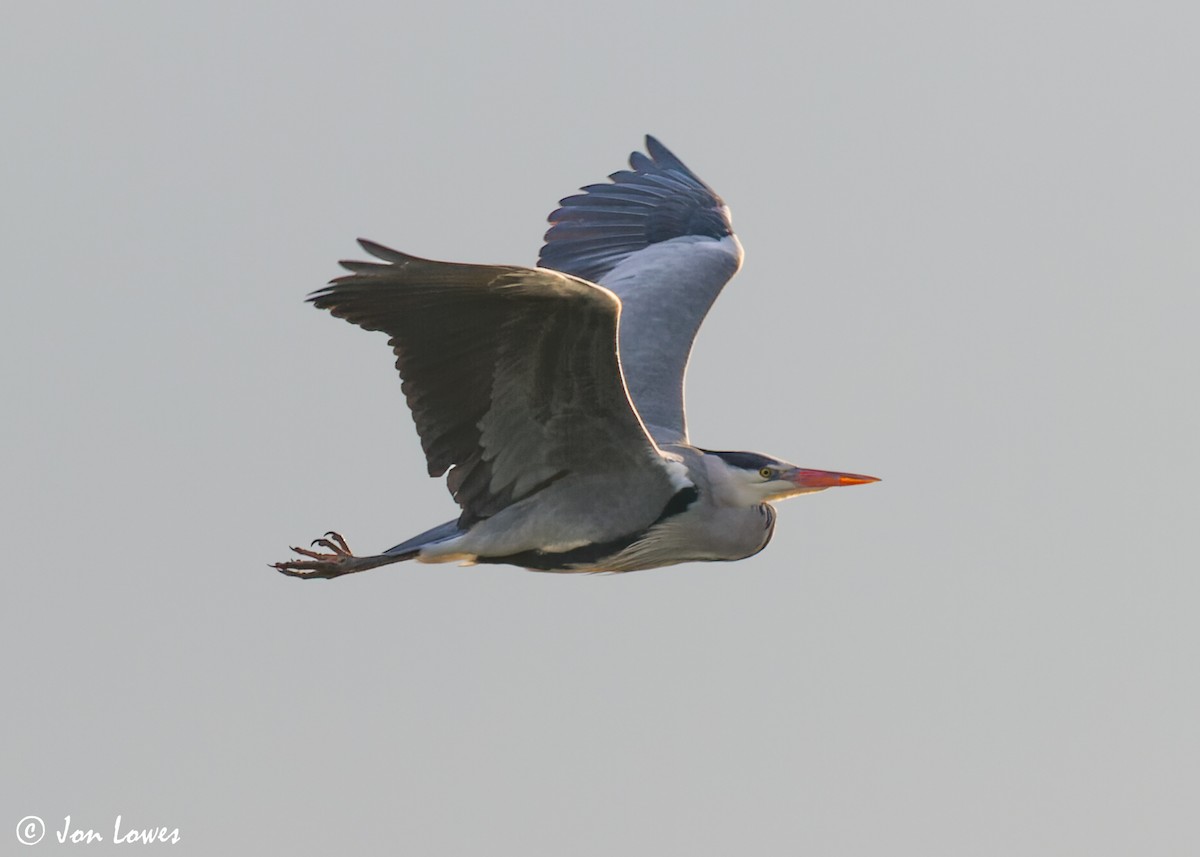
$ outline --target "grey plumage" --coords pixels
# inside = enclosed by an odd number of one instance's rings
[[[683,402],[683,376],[696,332],[719,292],[741,264],[742,252],[721,198],[653,137],[647,137],[648,155],[633,153],[629,169],[564,200],[553,213],[537,269],[437,262],[408,255],[368,241],[359,242],[379,262],[342,261],[349,273],[309,297],[315,306],[366,329],[387,333],[432,477],[445,475],[461,515],[377,556],[355,557],[337,533],[315,541],[331,553],[295,548],[305,558],[274,564],[286,575],[332,577],[406,559],[512,564],[547,571],[627,571],[688,561],[740,559],[764,548],[773,531],[775,516],[767,501],[839,485],[875,481],[870,477],[806,470],[754,453],[710,453],[689,444]]]
[[[696,333],[720,291],[742,264],[742,248],[734,235],[728,207],[719,196],[651,135],[646,138],[649,157],[635,151],[630,158],[631,169],[612,173],[610,183],[584,186],[584,193],[566,197],[552,214],[538,264],[590,279],[613,291],[623,303],[620,349],[622,367],[631,398],[652,435],[661,442],[687,441],[683,386],[685,370]]]
[[[643,504],[662,506],[674,492],[666,464],[633,410],[621,381],[616,349],[618,302],[612,294],[578,278],[548,270],[432,262],[363,241],[361,246],[384,263],[345,262],[351,272],[309,297],[315,306],[366,329],[387,332],[432,477],[448,474],[447,483],[462,512],[458,525],[464,529],[548,488],[568,474],[585,480],[616,475],[633,481]]]

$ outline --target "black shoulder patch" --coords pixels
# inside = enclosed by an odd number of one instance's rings
[[[659,523],[666,519],[682,513],[688,509],[699,497],[699,490],[694,486],[688,486],[676,492],[665,507],[655,523]]]

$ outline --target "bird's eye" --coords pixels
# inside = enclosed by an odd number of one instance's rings
[[[764,467],[759,470],[759,475],[765,480],[771,479],[773,476],[773,470],[769,467]]]

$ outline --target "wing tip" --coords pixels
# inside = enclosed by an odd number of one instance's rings
[[[365,238],[360,237],[356,241],[364,251],[378,259],[396,264],[400,264],[414,258],[406,254]]]
[[[647,133],[644,140],[646,151],[650,158],[657,163],[667,161],[679,164],[679,159],[655,136]]]
[[[680,158],[652,134],[645,134],[645,146],[646,152],[653,167],[662,170],[669,170],[682,173],[709,192],[720,202],[720,197],[698,176],[682,162]],[[633,161],[631,156],[631,166]]]
[[[583,185],[580,192],[563,198],[547,218],[550,227],[545,231],[538,264],[597,281],[623,259],[640,248],[676,237],[694,235],[719,239],[734,234],[728,208],[721,196],[690,169],[653,134],[644,134],[645,152],[635,151],[629,155],[629,168],[608,175],[609,182]],[[618,234],[627,240],[616,241]]]

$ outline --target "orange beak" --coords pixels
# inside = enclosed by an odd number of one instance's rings
[[[846,473],[796,468],[786,477],[799,487],[806,489],[818,489],[871,483],[881,481],[876,477]]]

